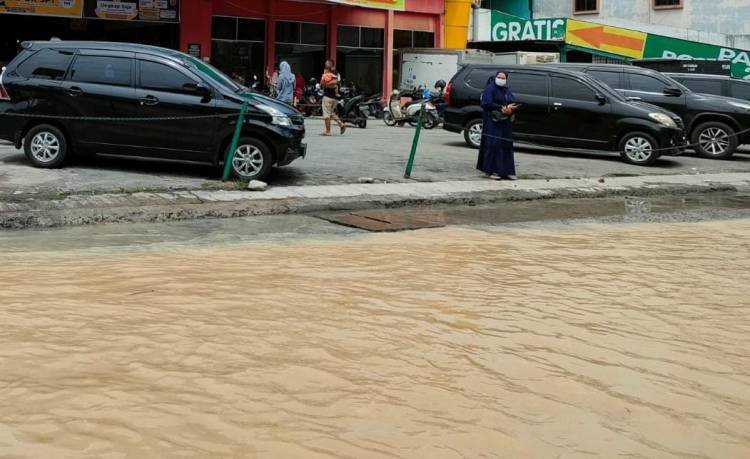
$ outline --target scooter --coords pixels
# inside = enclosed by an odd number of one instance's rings
[[[390,98],[389,102],[383,110],[383,119],[386,125],[391,126],[397,125],[402,126],[408,122],[411,126],[416,126],[423,106],[425,111],[422,117],[422,126],[426,129],[434,129],[439,123],[439,118],[436,107],[429,99],[420,99],[413,94],[404,93],[406,97],[401,97],[402,95],[398,90],[394,90]],[[402,105],[401,98],[405,99]],[[422,92],[418,88],[417,92]]]
[[[305,116],[322,115],[322,91],[316,79],[314,78],[310,78],[303,91],[303,99],[299,105],[301,110]]]
[[[366,117],[373,117],[378,118],[382,116],[383,105],[381,102],[381,95],[377,94],[372,96],[364,101],[360,104],[360,109]]]
[[[340,98],[337,104],[337,114],[343,123],[349,123],[363,129],[367,127],[367,120],[368,116],[363,111],[361,105],[364,99],[364,96],[358,95],[355,87],[343,87],[339,90]]]

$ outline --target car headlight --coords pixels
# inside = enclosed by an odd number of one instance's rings
[[[288,127],[292,126],[291,119],[286,115],[277,109],[271,106],[265,105],[257,105],[256,107],[270,115],[272,119],[271,122],[276,125]]]
[[[649,113],[649,117],[659,122],[668,127],[675,128],[677,127],[675,121],[669,116],[663,113],[653,112],[655,113]]]
[[[739,102],[732,101],[728,101],[729,104],[737,108],[744,109],[742,110],[750,111],[750,104],[743,103]]]

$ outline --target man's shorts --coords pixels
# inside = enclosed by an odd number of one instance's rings
[[[335,116],[337,101],[336,99],[324,96],[322,100],[322,113],[324,119],[329,119]]]

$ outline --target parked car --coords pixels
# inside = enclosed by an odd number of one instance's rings
[[[697,152],[704,157],[718,159],[730,157],[741,144],[750,143],[750,133],[744,131],[750,128],[750,103],[744,100],[700,94],[692,91],[677,81],[657,71],[632,66],[611,64],[567,64],[549,64],[559,68],[583,72],[598,79],[628,97],[636,98],[674,112],[682,118],[691,144],[694,144]]]
[[[514,125],[514,138],[537,144],[570,148],[619,151],[626,162],[641,165],[651,165],[660,155],[677,154],[680,146],[685,141],[680,119],[677,115],[648,104],[631,102],[607,86],[583,74],[543,65],[508,65],[502,67],[510,72],[509,85],[521,105]],[[463,132],[466,143],[478,149],[482,136],[482,110],[480,100],[482,91],[498,69],[497,65],[467,65],[455,75],[446,89],[445,96],[446,103],[444,129],[458,133]]]
[[[250,91],[203,61],[176,51],[144,45],[119,43],[50,41],[46,42],[24,42],[20,54],[0,73],[0,138],[12,141],[18,149],[22,147],[30,162],[36,167],[49,168],[62,166],[72,153],[85,154],[99,153],[205,163],[220,166],[226,157],[244,98],[249,97],[249,107],[231,169],[235,177],[248,180],[266,178],[273,165],[283,166],[306,154],[304,117],[291,106]]]
[[[750,101],[750,81],[746,80],[738,79],[728,76],[705,74],[681,73],[665,73],[668,77],[679,82],[694,92],[703,94],[707,94],[728,97]]]

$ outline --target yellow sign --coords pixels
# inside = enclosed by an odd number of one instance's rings
[[[385,9],[404,11],[405,9],[405,0],[328,0],[329,2],[362,7]]]
[[[57,16],[74,17],[78,18],[82,17],[83,4],[83,0],[0,0],[0,13],[24,14],[33,15]]]
[[[634,58],[642,58],[647,37],[646,33],[622,28],[606,26],[596,23],[567,19],[567,31],[565,41],[568,44]]]

